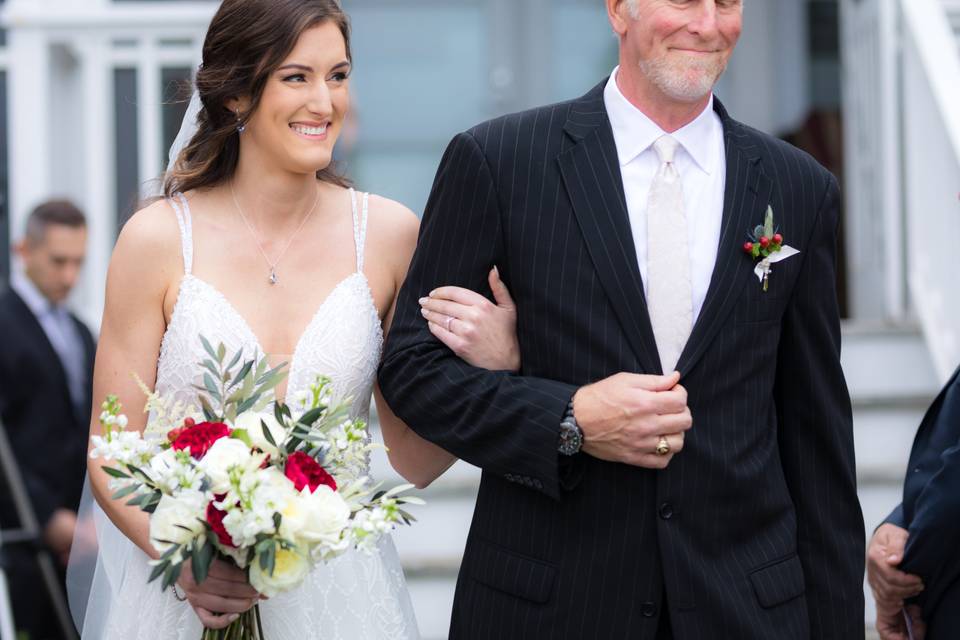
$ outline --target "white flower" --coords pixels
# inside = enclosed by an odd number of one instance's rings
[[[171,448],[156,455],[150,460],[147,472],[158,488],[165,494],[173,494],[184,489],[199,489],[202,482],[202,474],[187,451],[178,451]]]
[[[286,432],[283,426],[278,422],[272,413],[260,413],[251,411],[243,413],[237,417],[234,426],[238,429],[245,430],[248,434],[253,446],[275,457],[279,452],[277,446],[271,445],[264,435],[261,421],[266,424],[270,434],[277,445],[282,445],[286,438]]]
[[[277,548],[275,562],[272,575],[267,571],[261,568],[259,554],[251,563],[249,569],[249,576],[250,584],[260,593],[268,597],[273,597],[283,592],[291,590],[300,585],[310,570],[311,565],[307,557],[299,549],[287,550]]]
[[[296,534],[298,538],[306,541],[312,545],[320,544],[332,548],[337,548],[341,544],[343,531],[349,526],[351,512],[350,508],[341,496],[326,485],[320,485],[312,494],[306,486],[298,496],[304,513],[303,521]]]
[[[163,496],[150,518],[150,539],[155,548],[162,553],[168,549],[171,543],[178,544],[183,544],[204,533],[204,525],[200,519],[204,517],[208,499],[201,491],[188,490],[180,493],[176,496]]]
[[[251,459],[251,452],[247,445],[238,439],[226,437],[218,440],[212,445],[198,465],[201,470],[206,473],[210,480],[213,493],[226,493],[230,487],[230,479],[229,470],[233,467],[243,465]]]
[[[222,507],[227,513],[223,521],[224,526],[236,544],[240,547],[254,546],[258,534],[276,534],[274,515],[278,513],[282,514],[288,507],[289,502],[296,497],[296,492],[291,482],[273,466],[263,469],[248,469],[238,479],[230,493],[224,498]]]

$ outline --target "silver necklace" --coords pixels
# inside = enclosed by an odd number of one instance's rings
[[[275,261],[271,261],[264,250],[253,228],[247,219],[237,198],[233,182],[231,182],[230,187],[234,203],[240,216],[254,240],[257,247],[260,253],[270,268],[270,273],[268,279],[269,284],[273,285],[277,284],[279,280],[277,275],[276,268],[295,238],[299,233],[316,208],[320,195],[320,190],[317,188],[317,195],[311,207],[306,213],[296,231],[291,235],[286,244]]]

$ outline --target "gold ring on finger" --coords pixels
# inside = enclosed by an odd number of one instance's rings
[[[671,448],[665,436],[661,436],[657,445],[655,451],[658,456],[664,456],[670,453]]]

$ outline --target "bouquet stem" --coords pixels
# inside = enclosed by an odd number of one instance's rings
[[[239,618],[224,629],[204,629],[201,640],[264,640],[259,605],[255,605],[253,608],[241,614]]]

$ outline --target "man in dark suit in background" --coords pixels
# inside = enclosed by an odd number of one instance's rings
[[[14,274],[10,288],[0,295],[0,417],[9,437],[46,544],[65,568],[73,538],[84,477],[91,404],[94,341],[89,329],[64,306],[66,299],[76,283],[84,260],[87,231],[85,216],[68,201],[52,201],[39,205],[28,217],[25,236],[15,249],[22,262],[22,273]],[[55,617],[51,615],[32,549],[4,549],[4,562],[11,588],[16,626],[29,633],[32,640],[60,637]],[[6,495],[0,517],[0,526],[10,529],[20,525]]]
[[[579,99],[493,120],[456,136],[445,153],[423,219],[418,246],[398,301],[378,382],[393,410],[415,431],[484,471],[456,592],[450,638],[455,640],[488,638],[746,640],[848,640],[864,637],[863,596],[864,531],[856,490],[851,406],[839,360],[840,332],[835,269],[839,198],[836,178],[799,150],[733,120],[711,93],[741,33],[741,0],[607,0],[609,18],[620,43],[620,65],[609,78]],[[447,284],[489,293],[487,274],[495,264],[517,303],[521,374],[481,370],[467,365],[436,339],[421,316],[418,299]],[[758,241],[765,249],[779,240],[800,252],[765,268],[743,245],[759,225]],[[453,308],[428,316],[440,337],[463,326]],[[778,231],[762,229],[770,207]]]
[[[960,637],[960,484],[960,369],[958,369],[930,407],[919,427],[911,453],[904,485],[903,501],[875,532],[868,549],[868,577],[877,605],[877,627],[882,640],[908,640],[907,619],[902,612],[905,602],[915,603],[908,606],[916,627],[926,627],[926,640],[946,640]]]

